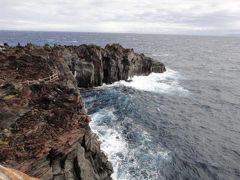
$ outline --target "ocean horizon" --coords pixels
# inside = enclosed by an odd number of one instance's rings
[[[32,43],[38,45],[53,44],[68,45],[95,44],[103,47],[107,44],[119,43],[126,48],[133,48],[136,52],[141,53],[165,64],[167,70],[163,73],[152,73],[147,76],[136,76],[130,77],[129,81],[119,81],[109,85],[105,85],[91,89],[79,89],[91,119],[90,127],[99,137],[102,143],[101,147],[112,163],[114,169],[113,180],[142,180],[149,179],[153,180],[194,179],[221,179],[236,180],[240,178],[240,118],[240,83],[239,79],[240,75],[240,41],[237,37],[217,36],[173,35],[155,35],[143,34],[61,32],[13,31],[0,31],[0,44],[7,43],[12,46]]]

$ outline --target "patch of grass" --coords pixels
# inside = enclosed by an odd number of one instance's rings
[[[88,47],[91,48],[101,49],[101,47],[97,45],[93,44],[89,44]]]
[[[87,44],[89,45],[85,44],[83,44],[80,46],[85,46],[88,50],[96,48],[94,49],[96,49],[100,50],[101,48],[102,47],[95,44]]]
[[[47,42],[46,44],[44,44],[43,48],[48,51],[52,50],[51,49],[51,44],[50,46]]]
[[[12,89],[8,91],[7,90],[6,96],[13,95],[17,96],[19,93],[20,92],[16,89]]]
[[[50,46],[47,42],[46,44],[45,42],[44,47],[50,47]]]

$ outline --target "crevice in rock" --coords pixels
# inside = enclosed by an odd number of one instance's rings
[[[76,174],[76,178],[80,180],[81,180],[81,169],[78,164],[78,160],[76,156],[74,159],[74,170]]]

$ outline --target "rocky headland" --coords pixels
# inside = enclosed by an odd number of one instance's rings
[[[100,150],[100,143],[97,136],[92,132],[89,126],[91,119],[87,114],[85,107],[80,94],[79,87],[86,88],[100,86],[104,83],[109,84],[119,80],[125,80],[135,75],[147,75],[152,72],[161,73],[166,70],[163,64],[141,54],[137,54],[131,49],[126,49],[118,44],[108,45],[104,48],[94,45],[66,46],[54,45],[56,46],[37,46],[30,44],[24,46],[10,47],[6,45],[0,47],[0,164],[6,167],[16,169],[29,175],[35,178],[60,180],[64,179],[103,180],[111,179],[113,169],[105,154]]]

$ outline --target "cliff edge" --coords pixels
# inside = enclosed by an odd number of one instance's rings
[[[142,54],[137,54],[131,49],[125,49],[118,44],[108,45],[104,48],[99,47],[92,45],[70,46],[36,46],[29,44],[23,47],[21,46],[13,47],[3,46],[0,50],[0,163],[1,165],[19,170],[31,176],[46,179],[78,179],[89,180],[93,179],[104,180],[111,179],[113,169],[105,154],[100,150],[100,143],[97,137],[91,130],[89,126],[91,119],[87,114],[78,87],[89,87],[98,86],[104,83],[111,83],[118,80],[125,79],[134,75],[146,75],[152,72],[164,72],[165,68],[163,64],[146,57]]]
[[[131,77],[135,75],[147,75],[152,72],[161,73],[166,71],[165,66],[161,63],[150,58],[145,56],[144,54],[139,54],[135,53],[133,49],[124,49],[121,45],[117,44],[111,44],[113,45],[108,45],[104,48],[94,45],[67,46],[59,46],[55,48],[61,49],[63,57],[66,61],[68,65],[75,77],[79,85],[77,86],[87,88],[97,86],[101,86],[103,83],[110,84],[116,81],[122,80],[126,80]]]

